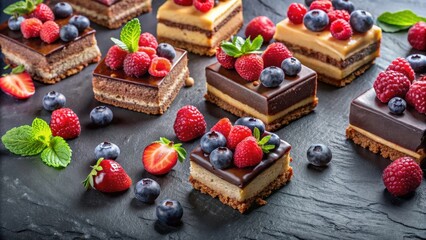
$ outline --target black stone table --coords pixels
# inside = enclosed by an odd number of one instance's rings
[[[74,110],[81,119],[82,135],[69,143],[74,152],[72,162],[67,168],[60,170],[48,167],[37,157],[19,157],[10,153],[0,144],[1,197],[0,210],[0,239],[244,239],[426,239],[426,182],[422,184],[412,196],[401,199],[394,198],[385,190],[381,177],[382,171],[390,162],[346,140],[345,129],[348,123],[349,106],[352,99],[371,87],[376,76],[396,57],[409,55],[412,51],[406,39],[406,32],[383,35],[381,56],[373,67],[346,88],[336,88],[320,83],[318,88],[319,104],[314,112],[278,131],[278,135],[292,145],[294,176],[291,182],[268,198],[268,204],[242,215],[237,211],[204,194],[193,190],[188,180],[189,172],[189,161],[179,164],[166,176],[155,177],[145,172],[141,160],[142,151],[146,145],[162,136],[175,140],[172,126],[178,109],[187,104],[195,105],[204,114],[209,127],[224,116],[236,121],[236,117],[203,100],[205,89],[205,67],[216,59],[189,54],[191,75],[195,80],[195,87],[182,89],[169,110],[163,116],[151,116],[113,107],[114,121],[110,126],[103,128],[91,128],[89,116],[91,109],[100,104],[93,97],[91,86],[91,74],[96,65],[91,65],[82,72],[55,85],[36,84],[36,95],[25,101],[18,101],[0,92],[0,135],[18,125],[29,124],[37,116],[49,121],[50,113],[42,109],[41,103],[43,95],[52,90],[64,93],[67,98],[67,106]],[[95,191],[86,191],[80,183],[90,171],[89,165],[95,164],[93,151],[96,145],[103,141],[110,141],[120,145],[121,154],[118,160],[135,182],[144,177],[151,177],[160,183],[162,189],[159,199],[172,198],[180,201],[184,209],[183,224],[176,228],[164,228],[156,223],[155,205],[140,204],[134,198],[133,188],[121,194],[105,194]],[[370,11],[376,18],[381,12],[409,9],[426,16],[426,2],[417,0],[354,0],[356,7]],[[276,23],[283,19],[291,1],[265,0],[245,0],[244,5],[244,18],[246,23],[255,16],[266,15]],[[328,168],[318,170],[307,166],[306,151],[312,143],[323,143],[329,145],[333,152],[333,160]],[[109,37],[118,37],[120,30],[111,30],[92,24],[97,31],[96,37],[103,55],[113,44]],[[144,31],[156,33],[156,11],[163,0],[154,0],[152,12],[139,17]],[[189,152],[196,146],[197,142],[183,144]],[[4,9],[12,0],[0,0],[0,8]],[[8,17],[1,13],[1,21]]]

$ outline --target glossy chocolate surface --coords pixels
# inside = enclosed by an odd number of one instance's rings
[[[148,87],[158,88],[163,81],[165,77],[161,78],[159,77],[155,77],[147,73],[143,77],[139,78],[126,75],[123,69],[119,70],[113,70],[108,67],[105,63],[105,57],[98,65],[94,71],[92,75],[119,81],[141,85]],[[176,55],[174,59],[172,67],[171,72],[175,67],[182,59],[188,53],[184,50],[175,47]]]
[[[45,43],[39,38],[33,38],[27,39],[23,37],[21,31],[13,31],[8,28],[7,22],[5,22],[0,25],[0,37],[6,39],[29,49],[42,55],[46,57],[56,52],[61,50],[71,44],[89,35],[93,34],[97,31],[89,27],[84,30],[75,40],[69,42],[65,42],[59,39],[53,43],[49,44]],[[64,19],[60,19],[54,20],[60,27],[69,23],[69,17]]]
[[[261,113],[268,115],[272,115],[284,110],[302,100],[312,96],[316,95],[317,82],[316,79],[317,77],[316,72],[307,67],[303,66],[301,72],[297,76],[293,77],[286,76],[284,81],[278,88],[268,88],[259,83],[257,87],[251,82],[249,82],[240,77],[236,71],[223,68],[218,62],[207,67],[206,68],[206,79],[208,84],[237,100],[252,107]]]
[[[190,156],[190,160],[193,161],[202,167],[206,169],[222,179],[241,188],[245,187],[248,184],[257,176],[276,162],[280,158],[290,151],[291,147],[287,142],[281,140],[281,144],[279,148],[267,154],[264,154],[263,159],[261,163],[254,167],[241,168],[233,167],[226,169],[217,169],[213,167],[209,160],[209,155],[204,153],[199,146],[194,149]]]
[[[365,130],[375,135],[412,151],[416,151],[422,148],[426,148],[426,115],[418,112],[409,105],[403,115],[395,115],[390,113],[388,106],[377,99],[374,89],[370,89],[354,100],[351,104],[349,120],[350,124]]]

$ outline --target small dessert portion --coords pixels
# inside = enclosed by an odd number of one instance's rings
[[[93,89],[95,98],[101,102],[128,109],[149,114],[163,114],[168,108],[189,76],[189,70],[187,66],[187,52],[183,50],[174,48],[170,45],[165,43],[158,44],[154,36],[149,33],[141,33],[141,27],[138,19],[133,19],[124,26],[121,32],[121,40],[115,39],[111,39],[117,44],[110,48],[106,56],[93,72]]]
[[[11,15],[9,21],[0,25],[0,46],[6,63],[13,65],[25,65],[25,71],[31,75],[33,79],[49,84],[53,84],[84,69],[88,64],[99,61],[101,54],[97,45],[94,29],[90,28],[88,19],[83,16],[77,15],[72,15],[72,10],[67,3],[58,3],[60,7],[55,7],[53,11],[40,0],[30,0],[26,1],[19,1],[7,7],[4,12]],[[29,18],[24,18],[19,15],[25,15]]]
[[[252,118],[243,118],[236,122],[236,124],[245,124],[232,126],[228,119],[222,119],[208,132],[201,138],[200,145],[193,150],[190,156],[190,175],[189,180],[194,188],[213,197],[218,197],[221,202],[243,213],[256,203],[260,205],[266,204],[265,198],[269,196],[273,191],[279,189],[291,179],[293,172],[289,164],[291,160],[290,153],[291,146],[276,135],[265,131],[265,126],[260,120]]]
[[[368,69],[373,63],[380,53],[381,33],[381,29],[373,24],[373,18],[370,13],[362,10],[357,10],[350,13],[351,8],[345,9],[338,8],[335,9],[329,1],[314,1],[310,6],[309,10],[303,5],[298,3],[294,3],[289,6],[287,14],[288,18],[277,24],[277,28],[274,38],[276,41],[284,43],[303,64],[315,70],[318,74],[318,80],[332,85],[342,87],[351,82]]]
[[[187,1],[177,0],[168,0],[159,9],[157,15],[158,24],[157,25],[157,36],[159,41],[169,43],[174,46],[182,48],[197,54],[211,56],[216,53],[216,47],[224,40],[229,39],[232,35],[236,34],[243,24],[242,4],[242,0],[228,0],[224,1],[202,0]]]
[[[151,11],[151,0],[89,0],[85,1],[79,0],[67,0],[67,2],[71,4],[76,11],[84,15],[88,16],[90,20],[98,24],[106,27],[110,29],[114,29],[118,28],[124,24],[128,21],[144,13]]]

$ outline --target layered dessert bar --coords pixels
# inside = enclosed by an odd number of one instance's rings
[[[151,11],[151,0],[88,0],[84,1],[80,0],[67,0],[67,2],[71,4],[75,10],[84,15],[90,18],[90,20],[98,24],[106,27],[110,29],[114,29],[118,28],[124,24],[128,21],[142,14],[143,13]]]
[[[206,12],[199,10],[194,6],[185,6],[179,5],[172,0],[167,0],[159,9],[157,15],[158,24],[157,25],[157,36],[160,42],[167,42],[174,46],[185,49],[196,54],[212,56],[216,53],[216,48],[223,40],[227,40],[239,30],[243,24],[242,4],[242,0],[231,0],[221,1]]]

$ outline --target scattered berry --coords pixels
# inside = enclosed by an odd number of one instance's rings
[[[171,61],[173,61],[176,55],[176,51],[175,51],[174,47],[167,43],[160,43],[156,49],[157,54],[160,58],[161,57],[165,58]]]
[[[232,124],[228,118],[222,118],[212,127],[210,131],[215,131],[220,133],[226,138],[228,137],[230,130],[231,132]]]
[[[32,17],[36,18],[43,22],[56,20],[55,19],[55,16],[51,9],[45,4],[41,3],[37,5],[37,6],[34,10],[29,16]]]
[[[414,71],[414,72],[419,73],[426,73],[426,56],[421,54],[412,54],[406,58],[408,62]]]
[[[409,63],[406,59],[399,57],[394,60],[391,63],[386,70],[387,71],[391,70],[402,73],[403,74],[412,82],[415,78],[415,73],[411,67]]]
[[[179,224],[183,215],[183,209],[179,201],[168,199],[167,200],[163,200],[156,208],[156,215],[159,221],[159,222],[164,223],[164,224],[173,226]]]
[[[350,18],[350,14],[347,11],[343,10],[335,10],[327,13],[327,14],[329,18],[329,22],[330,24],[339,19],[343,19],[344,21],[349,22]]]
[[[254,128],[258,128],[261,136],[265,131],[265,124],[260,120],[256,118],[250,117],[243,117],[238,119],[237,119],[234,125],[236,126],[239,125],[248,127],[251,131],[252,133],[254,132]]]
[[[324,1],[319,0],[312,2],[312,3],[309,8],[310,11],[315,10],[321,10],[325,12],[326,13],[333,10],[333,7],[331,2],[329,1]]]
[[[204,13],[210,11],[214,6],[214,0],[193,0],[193,4],[195,8],[199,11],[204,12]]]
[[[388,102],[388,106],[391,113],[398,115],[400,115],[405,111],[406,107],[406,101],[403,99],[399,97],[394,97]]]
[[[261,161],[263,157],[263,152],[261,147],[259,147],[258,143],[255,137],[251,136],[244,138],[237,146],[236,146],[234,154],[234,164],[239,168],[249,167],[258,165]]]
[[[94,152],[96,159],[97,159],[101,158],[114,160],[117,159],[120,154],[120,149],[116,144],[109,142],[103,142],[99,144],[98,144],[95,149]]]
[[[157,39],[150,33],[149,32],[145,32],[140,35],[138,46],[150,47],[154,49],[157,49],[158,45]]]
[[[149,56],[151,60],[159,56],[156,54],[156,50],[150,47],[144,47],[140,46],[139,48],[138,46],[138,51],[140,52],[144,52]]]
[[[260,77],[260,80],[263,86],[270,88],[274,88],[279,86],[284,80],[284,73],[282,69],[278,67],[272,66],[273,67],[268,67],[263,70]]]
[[[235,67],[236,70],[239,75],[246,80],[250,82],[258,80],[263,69],[263,60],[261,56],[256,54],[247,54],[249,55],[244,55],[240,57],[236,60]]]
[[[268,133],[268,134],[270,137],[270,138],[266,144],[267,145],[273,145],[275,146],[274,150],[278,149],[281,144],[281,140],[279,136],[276,134],[272,133]]]
[[[179,5],[186,6],[192,6],[193,4],[193,0],[174,0],[174,4],[175,3]]]
[[[108,50],[105,60],[105,64],[110,68],[114,70],[118,70],[123,68],[123,66],[124,60],[128,53],[128,52],[120,48],[119,46],[115,45]]]
[[[157,57],[153,59],[152,60],[149,69],[149,74],[155,77],[165,77],[170,71],[172,66],[169,60],[165,58],[161,57]]]
[[[399,72],[394,71],[390,70],[392,71],[381,72],[376,79],[373,85],[377,97],[381,102],[386,103],[394,97],[399,97],[404,98],[410,87],[410,80],[403,74]]]
[[[332,6],[337,10],[344,10],[348,12],[348,13],[352,13],[355,9],[355,8],[352,2],[348,0],[332,0]]]
[[[123,63],[123,67],[125,74],[129,76],[140,77],[144,75],[148,70],[150,66],[151,60],[149,56],[144,52],[133,52],[135,53],[131,53],[127,54],[125,58]]]
[[[426,22],[418,22],[411,27],[408,32],[408,41],[413,48],[424,51],[426,50]]]
[[[331,35],[335,38],[339,40],[345,40],[349,39],[352,35],[353,34],[352,29],[349,23],[346,21],[342,19],[338,19],[331,23],[330,29]]]
[[[27,39],[31,38],[35,38],[40,36],[40,32],[43,24],[42,23],[39,19],[35,18],[29,18],[24,20],[23,20],[20,26],[23,37]]]
[[[96,106],[90,113],[90,118],[92,123],[99,126],[105,126],[111,123],[113,119],[113,114],[109,107],[103,106]]]
[[[51,91],[44,95],[42,102],[43,108],[47,110],[48,111],[53,111],[60,108],[64,107],[66,103],[66,99],[64,95],[61,93],[53,91]]]
[[[165,138],[160,138],[160,141],[153,142],[144,149],[142,157],[142,162],[146,171],[154,175],[162,175],[168,173],[176,164],[178,159],[181,163],[186,157],[186,153],[185,149],[180,146],[183,144],[175,144],[169,140]]]
[[[134,188],[135,196],[135,198],[142,202],[147,203],[152,203],[157,199],[159,195],[161,190],[160,186],[157,182],[152,179],[148,178],[145,178],[136,183],[136,184]]]
[[[299,24],[303,23],[303,19],[305,15],[307,12],[307,10],[305,6],[299,3],[292,3],[288,8],[287,12],[287,16],[292,23],[295,24]]]
[[[78,30],[74,25],[69,24],[62,26],[62,28],[60,30],[60,37],[62,41],[67,42],[71,41],[78,37]]]
[[[247,126],[237,125],[238,126],[233,126],[230,132],[229,133],[227,140],[227,147],[232,150],[235,150],[236,146],[244,139],[247,137],[252,136],[252,131]]]
[[[372,16],[369,12],[362,10],[356,10],[351,13],[350,18],[350,24],[353,30],[360,33],[364,33],[371,29],[374,23],[374,20]]]
[[[416,190],[420,185],[422,181],[422,177],[423,173],[419,165],[415,162],[413,158],[409,157],[402,157],[397,159],[388,166],[386,168],[383,173],[382,177],[384,184],[387,189],[392,195],[397,197],[405,195]]]
[[[59,39],[60,32],[60,28],[58,24],[53,21],[46,21],[42,26],[40,33],[40,36],[41,40],[49,44],[54,42]]]
[[[20,16],[16,18],[15,16],[11,16],[8,20],[8,26],[10,30],[15,31],[20,30],[21,28],[21,26],[22,22],[26,19],[22,16]]]
[[[227,69],[233,69],[235,65],[236,60],[237,59],[233,57],[228,55],[223,51],[221,47],[217,47],[216,56],[217,60],[221,66]]]
[[[0,77],[0,87],[2,91],[11,96],[18,99],[26,99],[34,95],[35,91],[35,89],[34,84],[30,75],[26,72],[22,72],[20,73],[13,73],[6,75]]]
[[[53,111],[51,116],[50,127],[52,131],[52,136],[59,136],[65,139],[72,139],[77,137],[80,135],[81,129],[79,119],[77,115],[69,108],[61,108]]]
[[[200,146],[203,152],[207,153],[208,154],[212,152],[214,150],[219,147],[225,147],[226,145],[226,138],[220,133],[215,131],[212,131],[205,133],[202,137],[200,141]]]
[[[426,81],[415,81],[411,86],[408,91],[406,95],[406,100],[408,104],[412,106],[419,112],[425,114],[426,112]]]
[[[268,17],[264,16],[258,16],[251,20],[248,24],[246,28],[245,33],[246,38],[250,38],[253,39],[259,35],[263,37],[264,42],[268,42],[272,39],[274,34],[275,34],[275,25]]]
[[[288,58],[293,56],[291,52],[288,49],[283,43],[275,42],[268,46],[264,52],[263,51],[262,57],[264,64],[264,68],[272,66],[281,67],[281,64],[284,59]]]
[[[191,105],[188,105],[181,108],[177,113],[176,118],[174,124],[174,131],[177,137],[181,141],[186,142],[197,138],[202,136],[206,130],[206,123],[202,114],[196,107]]]
[[[303,21],[306,28],[311,31],[318,32],[322,31],[328,26],[329,22],[328,15],[324,11],[317,9],[316,10],[312,10],[306,13]]]
[[[307,158],[310,163],[315,166],[325,166],[331,161],[332,157],[332,153],[330,149],[325,145],[321,144],[314,144],[309,147],[309,148],[307,152]]]
[[[75,26],[78,30],[79,32],[83,32],[84,30],[90,26],[90,22],[88,18],[84,16],[80,15],[76,15],[72,17],[71,17],[69,21],[69,24],[71,24]]]
[[[286,75],[291,76],[296,76],[301,70],[301,64],[299,60],[293,57],[285,59],[283,62],[282,61],[281,67]]]
[[[60,2],[56,4],[55,5],[53,9],[54,14],[56,18],[66,18],[72,15],[73,14],[73,10],[71,5],[65,2]]]
[[[233,154],[231,150],[230,150],[226,147],[218,147],[211,152],[209,156],[210,163],[212,164],[214,168],[219,169],[225,169],[231,166],[233,162]]]

